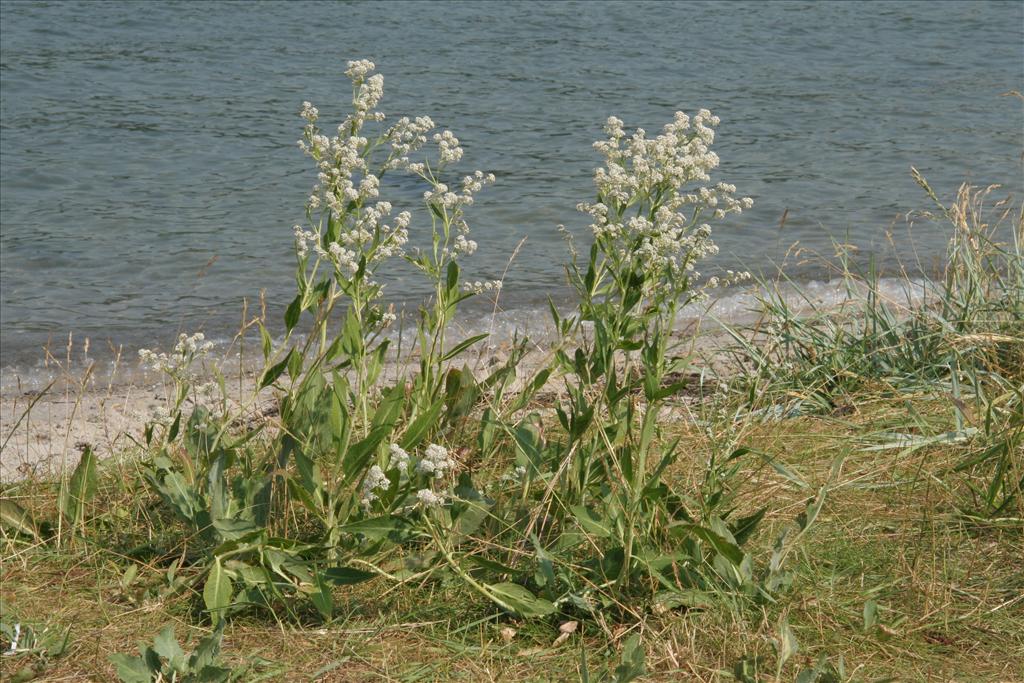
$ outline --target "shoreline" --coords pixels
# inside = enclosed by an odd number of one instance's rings
[[[142,427],[155,411],[167,405],[165,380],[158,373],[141,369],[137,357],[122,358],[97,373],[97,361],[85,368],[69,367],[51,357],[48,377],[35,377],[25,382],[7,368],[0,390],[0,439],[7,442],[0,457],[0,484],[28,478],[53,476],[78,462],[80,444],[90,444],[102,460],[130,451],[141,439]],[[682,319],[677,333],[683,342],[691,342],[695,356],[693,371],[722,376],[732,374],[721,353],[733,340],[717,320],[744,327],[754,322],[759,314],[753,307],[758,290],[747,285],[720,298],[710,306],[711,315],[695,315]],[[246,357],[239,362],[236,343],[208,358],[202,378],[213,377],[216,371],[224,376],[231,402],[247,398],[263,401],[254,390],[263,363],[255,341],[247,336]],[[506,359],[513,334],[521,333],[522,311],[493,317],[489,327],[493,336],[472,353],[473,369],[478,371]],[[842,290],[850,283],[839,280],[828,283],[815,282],[806,290],[793,285],[786,298],[801,306],[804,314],[825,308],[839,312],[862,299]],[[927,285],[921,280],[882,279],[881,283],[894,302],[911,308],[922,303]],[[539,335],[518,369],[520,376],[535,373],[550,355],[551,336]],[[416,358],[405,353],[404,361],[389,360],[381,381],[397,378]],[[464,325],[450,343],[474,334],[475,329]],[[536,311],[544,316],[542,325],[547,326],[546,311]],[[269,389],[259,393],[269,397]]]
[[[20,480],[53,477],[75,466],[86,443],[102,461],[127,455],[141,443],[143,427],[156,411],[169,405],[164,381],[126,377],[119,381],[110,381],[104,386],[73,384],[66,380],[59,391],[32,390],[0,393],[0,439],[6,441],[0,460],[0,484],[11,484]],[[690,372],[714,377],[730,371],[720,356],[730,338],[724,329],[697,330],[678,341],[689,346],[694,357]],[[233,375],[224,375],[229,401],[237,406],[246,406],[248,419],[264,419],[274,400],[271,387],[256,391],[259,370],[252,366],[239,374],[236,360]],[[466,363],[477,377],[508,358],[511,345],[507,339],[478,349]],[[517,379],[524,381],[550,362],[553,352],[551,348],[534,345],[517,365]],[[413,356],[400,361],[387,361],[379,382],[387,386],[415,368],[417,358]],[[540,397],[553,400],[560,392],[556,384],[541,391]],[[208,365],[200,376],[200,381],[213,377],[216,371]]]

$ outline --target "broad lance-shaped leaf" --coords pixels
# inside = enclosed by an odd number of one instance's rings
[[[367,519],[340,526],[339,530],[353,535],[360,534],[373,541],[380,540],[396,533],[404,533],[410,528],[411,524],[403,518],[394,516]]]
[[[87,446],[84,451],[78,464],[69,481],[66,489],[62,489],[59,499],[59,507],[64,516],[74,524],[84,521],[86,503],[92,499],[96,492],[98,484],[98,477],[95,457],[91,448]]]
[[[470,337],[462,341],[449,351],[442,357],[442,361],[447,361],[457,356],[462,352],[474,344],[488,337],[488,334],[484,333]]]
[[[569,507],[580,526],[588,533],[599,537],[606,538],[611,536],[611,529],[607,522],[591,510],[582,505],[577,505]]]
[[[149,666],[143,657],[134,657],[119,653],[110,655],[109,659],[116,669],[118,677],[122,683],[152,683],[154,676]]]
[[[633,634],[626,641],[623,647],[621,662],[614,670],[614,683],[628,683],[646,674],[645,661],[645,653],[639,634]]]
[[[153,650],[164,659],[167,661],[171,668],[178,670],[183,669],[186,662],[185,654],[175,637],[173,625],[168,625],[154,638]]]
[[[210,635],[200,640],[195,650],[189,659],[189,663],[192,668],[197,670],[201,670],[206,667],[213,667],[220,652],[220,648],[225,622],[221,621]]]
[[[351,585],[359,583],[375,578],[378,574],[349,567],[333,567],[324,570],[320,574],[322,579],[335,585]]]
[[[314,577],[315,581],[315,589],[310,595],[310,599],[320,614],[324,622],[330,621],[333,615],[333,599],[328,582],[322,575],[318,574]]]
[[[711,545],[718,554],[723,556],[733,565],[738,567],[743,561],[744,553],[737,545],[711,530],[694,524],[679,524],[672,527],[673,533],[689,532]]]
[[[233,591],[233,586],[222,565],[220,558],[216,558],[208,576],[203,591],[204,602],[214,624],[219,624],[226,609],[230,604]]]
[[[37,526],[29,513],[14,501],[7,499],[0,499],[0,521],[4,525],[17,531],[33,537],[38,536]]]
[[[549,615],[556,611],[555,605],[549,601],[535,596],[532,592],[522,586],[512,583],[498,583],[485,586],[490,598],[500,606],[523,617],[536,617]]]

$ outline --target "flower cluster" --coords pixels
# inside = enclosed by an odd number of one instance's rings
[[[378,499],[377,490],[386,488],[390,482],[383,470],[377,465],[373,465],[367,473],[363,481],[361,503],[364,508],[369,508],[373,502]]]
[[[309,216],[318,211],[324,211],[330,222],[337,226],[336,239],[324,238],[323,220],[311,231],[295,225],[296,250],[300,258],[306,258],[311,246],[319,258],[332,264],[341,280],[352,278],[364,261],[367,273],[372,273],[376,263],[402,254],[412,216],[406,210],[391,218],[392,206],[390,202],[376,201],[380,195],[380,174],[373,172],[368,161],[374,144],[361,133],[366,121],[383,121],[384,115],[374,110],[383,95],[383,76],[371,75],[375,65],[368,60],[350,61],[346,73],[353,82],[353,113],[344,120],[333,137],[322,134],[317,126],[319,111],[310,102],[304,102],[301,113],[306,122],[303,139],[299,141],[300,148],[317,163],[317,181],[306,204]],[[386,134],[394,150],[383,168],[398,167],[393,156],[406,154],[426,142],[425,132],[433,127],[433,122],[423,117],[413,121],[404,118]]]
[[[383,77],[374,73],[375,65],[369,60],[349,61],[346,75],[351,79],[353,89],[352,112],[337,129],[337,136],[327,136],[318,127],[320,112],[311,102],[302,102],[301,115],[306,122],[299,146],[317,164],[317,180],[306,203],[312,229],[294,226],[296,252],[301,260],[314,252],[319,262],[331,263],[340,283],[350,282],[361,272],[369,279],[382,261],[404,255],[412,216],[407,210],[391,216],[392,204],[380,200],[382,174],[390,170],[406,170],[426,181],[430,187],[423,196],[429,210],[444,222],[443,259],[473,255],[479,245],[468,237],[469,227],[463,216],[463,208],[474,204],[474,195],[495,180],[494,175],[478,171],[461,179],[461,188],[450,188],[435,175],[441,169],[462,159],[463,150],[457,137],[449,130],[433,133],[436,123],[429,117],[402,117],[376,138],[363,131],[365,123],[381,121],[385,116],[375,110],[383,95]],[[434,167],[410,158],[432,139],[437,144],[438,160]],[[375,153],[382,149],[386,151],[382,160],[374,164]]]
[[[187,368],[196,359],[207,354],[213,347],[213,343],[205,340],[204,333],[197,333],[190,335],[181,333],[171,354],[155,352],[149,349],[140,349],[138,353],[142,363],[153,370],[175,375]]]
[[[390,445],[390,456],[389,469],[397,470],[402,473],[406,473],[411,461],[410,455],[402,448],[397,444]]]
[[[454,460],[450,458],[448,450],[442,446],[435,444],[430,444],[426,449],[425,453],[422,459],[417,463],[416,470],[419,474],[430,475],[437,479],[443,478],[446,472],[454,468],[456,464]]]
[[[385,137],[391,148],[390,158],[384,166],[389,169],[407,168],[416,173],[422,173],[426,170],[424,164],[414,164],[410,162],[409,155],[419,150],[427,141],[427,133],[434,129],[435,125],[432,119],[424,116],[413,119],[402,117],[386,132]]]
[[[441,133],[435,134],[432,139],[438,144],[441,164],[456,163],[463,157],[463,150],[457,137],[449,130],[446,130]]]
[[[444,504],[445,500],[444,496],[436,493],[429,489],[420,489],[416,495],[418,502],[422,507],[427,508],[438,507]]]
[[[491,280],[487,281],[466,282],[463,286],[464,291],[479,294],[490,292],[498,292],[502,289],[503,283],[501,280]]]
[[[620,258],[674,277],[693,271],[694,263],[718,251],[711,239],[711,227],[700,219],[706,216],[720,219],[731,213],[738,213],[753,205],[750,198],[734,198],[735,186],[724,183],[687,189],[691,184],[711,182],[710,171],[719,165],[719,157],[710,149],[719,119],[702,109],[692,120],[682,111],[655,138],[648,138],[642,128],[627,137],[622,121],[615,117],[608,118],[605,128],[608,138],[593,145],[605,158],[604,166],[596,170],[594,178],[598,191],[598,202],[579,204],[578,209],[591,217],[591,231],[597,240]],[[639,209],[627,218],[627,208]]]
[[[465,176],[462,181],[462,191],[457,193],[450,190],[448,185],[440,182],[434,183],[432,190],[426,191],[423,196],[428,204],[450,213],[456,213],[466,206],[471,206],[474,202],[474,195],[488,185],[495,181],[494,174],[486,174],[478,169],[474,174]]]
[[[439,212],[454,230],[455,235],[450,247],[446,246],[443,251],[445,256],[454,259],[464,256],[469,256],[476,252],[478,245],[476,241],[469,238],[469,226],[464,217],[464,208],[473,205],[475,200],[474,196],[487,185],[495,181],[495,175],[478,170],[471,175],[464,176],[460,193],[452,191],[447,184],[433,180],[432,177],[422,176],[433,183],[432,189],[423,193],[424,202],[435,211]]]
[[[705,288],[710,289],[721,287],[728,287],[749,280],[753,277],[749,271],[736,272],[731,270],[726,270],[724,278],[715,276],[709,278],[704,285]]]

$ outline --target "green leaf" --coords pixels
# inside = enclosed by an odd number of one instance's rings
[[[878,622],[878,608],[877,603],[873,600],[868,600],[864,603],[863,612],[864,631],[867,632],[871,630]]]
[[[173,625],[168,625],[158,633],[154,640],[153,646],[153,650],[168,663],[171,668],[179,671],[183,670],[185,663],[185,653],[180,646],[174,634],[174,629]]]
[[[288,360],[287,369],[289,375],[293,380],[298,378],[299,374],[301,373],[303,361],[303,356],[293,349],[289,354],[287,360]]]
[[[599,517],[594,512],[582,505],[576,505],[569,508],[582,528],[587,532],[591,534],[603,538],[611,537],[612,532],[610,527],[606,521]]]
[[[339,526],[340,531],[351,534],[360,534],[371,540],[381,540],[395,534],[406,532],[411,526],[410,522],[400,517],[389,516],[368,519]]]
[[[661,591],[654,595],[653,602],[659,611],[673,610],[681,607],[698,608],[710,608],[716,604],[716,598],[713,593],[694,589],[674,589]]]
[[[818,492],[817,496],[809,500],[807,503],[805,511],[801,513],[797,516],[796,520],[802,532],[812,525],[819,515],[824,503],[826,499],[826,487],[823,486]]]
[[[457,293],[459,273],[459,267],[455,261],[452,261],[448,264],[446,276],[446,288],[449,292],[449,296],[453,295]]]
[[[293,348],[282,360],[265,371],[262,375],[259,382],[259,388],[262,389],[276,381],[284,371],[288,365],[292,355],[295,352]]]
[[[416,447],[422,440],[428,432],[429,429],[437,425],[439,415],[443,407],[443,401],[437,400],[431,404],[428,410],[420,414],[406,429],[402,437],[400,445],[404,450],[410,450]]]
[[[320,614],[324,622],[330,621],[333,615],[333,598],[330,591],[330,587],[322,575],[318,573],[315,577],[315,585],[316,589],[310,596],[311,601]]]
[[[233,589],[231,580],[227,575],[218,556],[211,568],[204,587],[203,594],[204,602],[214,624],[219,624],[224,615],[226,608],[230,605]]]
[[[59,506],[64,516],[74,524],[84,521],[85,507],[95,494],[98,484],[98,477],[95,457],[91,448],[86,446],[79,462],[70,479],[67,489],[62,489],[59,502]]]
[[[14,501],[7,499],[0,499],[0,522],[5,525],[21,533],[34,537],[38,537],[38,530],[35,522],[29,513]]]
[[[628,683],[646,674],[645,659],[645,654],[639,634],[633,634],[626,641],[623,647],[621,662],[614,670],[614,683]]]
[[[213,526],[224,540],[234,540],[245,536],[253,531],[258,530],[253,521],[242,519],[218,519],[213,521]]]
[[[474,344],[488,337],[487,333],[475,335],[468,338],[459,343],[444,355],[441,360],[446,361],[457,356],[462,352]]]
[[[145,660],[141,657],[134,657],[122,654],[112,654],[109,658],[112,664],[115,666],[118,676],[123,683],[150,683],[154,680],[155,676],[150,670]]]
[[[213,666],[219,654],[225,621],[221,621],[211,634],[200,640],[195,650],[190,659],[190,665],[196,669],[201,669],[209,666]]]
[[[489,559],[480,556],[472,555],[468,555],[465,559],[474,564],[486,570],[494,572],[498,574],[506,574],[517,575],[525,573],[521,570],[518,570],[508,565]]]
[[[321,572],[320,575],[323,579],[335,585],[352,585],[367,581],[378,576],[374,573],[349,567],[331,567]]]
[[[348,448],[344,455],[342,462],[342,469],[347,479],[351,480],[364,474],[370,460],[383,440],[390,435],[393,429],[393,424],[382,424],[372,429],[366,437]]]
[[[302,311],[302,295],[297,295],[287,307],[284,318],[286,329],[289,332],[294,329],[298,322]]]
[[[272,351],[272,340],[269,333],[264,325],[261,323],[259,327],[261,338],[261,344],[262,350],[265,360],[268,360]]]
[[[781,675],[781,670],[784,665],[799,649],[797,641],[785,617],[779,625],[778,639],[776,644],[778,657],[777,668],[777,672]]]
[[[539,598],[526,588],[517,584],[505,582],[486,586],[487,593],[492,600],[505,609],[524,617],[536,617],[550,615],[556,611],[555,605],[549,601]]]
[[[741,545],[749,538],[763,518],[767,511],[768,507],[766,506],[753,514],[739,519],[733,524],[729,526],[735,540],[737,545]]]
[[[451,541],[459,544],[472,534],[477,531],[489,514],[493,502],[481,497],[474,500],[470,500],[463,503],[465,507],[454,522]]]
[[[681,524],[673,527],[673,530],[677,529],[691,533],[712,546],[716,552],[724,557],[734,566],[739,567],[743,561],[744,557],[744,553],[738,546],[711,530],[694,524]]]

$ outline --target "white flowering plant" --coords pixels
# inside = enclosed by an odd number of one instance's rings
[[[463,417],[480,390],[467,374],[448,367],[484,334],[451,344],[447,333],[460,303],[473,295],[498,292],[501,283],[462,283],[461,264],[477,250],[465,215],[476,194],[496,179],[479,170],[455,180],[454,166],[463,158],[463,149],[452,131],[438,130],[430,117],[402,117],[389,126],[377,107],[383,95],[383,79],[370,61],[351,61],[346,74],[352,82],[352,109],[331,135],[322,131],[320,111],[307,101],[300,112],[305,122],[300,148],[316,165],[317,180],[305,204],[305,224],[294,227],[297,294],[286,310],[284,342],[275,345],[266,327],[261,329],[266,366],[258,385],[275,388],[281,408],[272,464],[280,483],[274,509],[283,514],[291,500],[301,504],[323,530],[319,542],[330,565],[380,551],[380,544],[411,539],[423,532],[415,523],[434,514],[448,527],[459,512],[452,513],[455,463],[446,447],[431,441]],[[385,305],[384,278],[398,259],[412,265],[434,291],[415,323],[415,344],[405,357],[389,356],[395,309]],[[401,173],[423,184],[420,237],[409,239],[415,229],[412,210],[398,211],[385,196],[390,176]],[[381,385],[387,360],[393,362],[398,376],[390,389]],[[418,368],[407,380],[402,374],[405,367]],[[309,314],[309,327],[299,325],[304,314]]]
[[[752,586],[751,564],[723,520],[724,496],[699,498],[719,502],[689,512],[662,476],[677,456],[675,443],[662,443],[659,424],[666,400],[683,388],[687,360],[673,340],[679,308],[707,297],[707,289],[740,280],[736,273],[701,283],[698,264],[717,252],[710,224],[753,205],[749,198],[735,198],[735,186],[711,180],[720,159],[711,149],[718,118],[703,109],[692,118],[680,111],[658,136],[649,138],[643,128],[627,134],[620,119],[611,116],[605,126],[606,139],[594,143],[605,163],[595,171],[596,201],[577,206],[589,219],[593,242],[584,265],[574,258],[567,272],[581,300],[577,312],[564,320],[552,306],[555,324],[575,352],[557,351],[557,363],[566,380],[567,400],[555,410],[567,438],[534,446],[539,456],[536,476],[552,480],[529,524],[531,529],[541,521],[541,511],[579,529],[586,536],[577,547],[563,543],[555,565],[564,569],[557,581],[553,572],[542,588],[554,603],[628,605],[662,588],[680,583],[664,569],[675,564],[650,560],[662,556],[664,547],[687,541],[694,583],[679,588],[704,589],[700,568],[710,569],[712,561],[724,561],[739,585]],[[606,561],[593,563],[574,555],[593,553],[595,546]]]
[[[322,132],[320,111],[306,101],[301,149],[315,164],[317,180],[305,204],[305,224],[294,226],[297,293],[284,314],[285,336],[277,345],[260,321],[265,366],[257,390],[273,392],[280,411],[254,459],[255,434],[224,410],[216,419],[196,408],[180,444],[190,456],[184,466],[171,457],[178,426],[168,429],[149,478],[154,489],[199,532],[205,543],[203,600],[215,621],[246,604],[270,607],[306,597],[326,620],[334,613],[330,586],[382,577],[403,582],[409,575],[388,570],[405,552],[423,553],[422,579],[439,572],[456,577],[505,610],[525,617],[627,604],[679,583],[662,557],[667,546],[687,542],[689,584],[675,586],[682,591],[706,588],[700,569],[727,562],[736,585],[750,586],[750,562],[714,502],[691,512],[662,477],[676,456],[675,444],[661,444],[658,417],[666,399],[681,386],[670,377],[685,367],[671,341],[677,310],[723,281],[700,282],[695,266],[715,251],[709,223],[750,206],[729,184],[709,182],[719,158],[710,150],[717,119],[703,110],[691,120],[681,113],[653,140],[640,129],[627,138],[619,119],[608,119],[606,140],[595,143],[605,162],[596,172],[597,200],[578,207],[590,217],[593,242],[586,265],[574,260],[567,271],[581,298],[577,312],[564,319],[551,307],[562,341],[553,362],[525,381],[516,374],[526,344],[515,342],[508,361],[481,380],[453,364],[484,334],[453,343],[448,334],[459,305],[470,296],[499,293],[501,282],[463,281],[462,266],[477,248],[466,217],[476,195],[495,178],[481,170],[459,177],[452,170],[465,154],[458,139],[426,117],[402,118],[388,126],[379,106],[384,83],[369,60],[349,62],[353,107],[332,135]],[[402,259],[428,282],[432,293],[415,322],[415,345],[389,357],[394,309],[386,305],[385,276]],[[559,371],[566,381],[566,402],[555,409],[563,430],[548,431],[539,415],[527,412],[531,399]],[[421,234],[417,240],[413,213],[386,200],[388,178],[401,172],[422,184]],[[172,358],[149,353],[145,358],[184,385],[191,381],[182,369],[205,350],[203,338],[185,338]],[[480,463],[501,460],[514,469],[481,486],[462,456]]]

